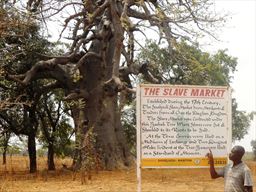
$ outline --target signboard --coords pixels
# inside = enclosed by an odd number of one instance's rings
[[[225,165],[228,161],[227,157],[231,144],[231,99],[229,87],[195,86],[173,85],[154,85],[146,84],[144,85],[139,85],[137,91],[137,152],[138,162],[141,168],[174,167],[187,167],[191,168],[202,167],[209,167],[206,155],[210,149],[213,151],[215,164],[216,167]]]

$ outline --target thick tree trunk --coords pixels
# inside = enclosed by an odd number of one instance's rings
[[[30,167],[30,173],[35,173],[37,170],[37,163],[36,152],[36,148],[35,135],[33,134],[29,134],[28,137],[28,151],[29,155]]]
[[[84,130],[79,131],[84,134],[88,129],[93,128],[96,138],[96,151],[101,161],[103,167],[109,170],[122,167],[129,165],[130,155],[122,127],[121,125],[120,114],[118,110],[117,91],[113,89],[112,95],[110,95],[104,90],[103,83],[112,78],[112,73],[113,63],[112,63],[114,42],[112,40],[108,46],[106,53],[106,63],[95,59],[90,60],[81,70],[84,77],[84,81],[82,85],[90,93],[88,98],[86,102],[85,109],[80,115],[80,120],[84,121],[89,120],[89,123],[87,127],[83,126],[79,126]],[[95,43],[93,46],[95,53],[97,50],[101,50],[99,43]]]
[[[129,166],[130,155],[124,135],[120,120],[120,116],[117,105],[117,96],[110,98],[104,98],[104,104],[102,107],[102,113],[101,117],[98,122],[98,126],[96,127],[95,132],[97,136],[97,148],[103,161],[104,166],[108,169],[121,168],[119,167]]]
[[[54,155],[54,147],[52,142],[49,142],[48,149],[48,157],[47,162],[48,166],[48,170],[55,170]]]
[[[110,71],[103,67],[101,62],[93,60],[85,64],[87,65],[81,69],[82,73],[85,78],[81,85],[81,87],[87,90],[90,94],[86,101],[85,108],[80,110],[79,116],[74,117],[77,130],[76,136],[77,144],[77,148],[74,159],[73,166],[74,169],[79,169],[86,160],[86,155],[88,152],[86,146],[85,135],[89,129],[93,129],[96,138],[95,153],[97,159],[101,164],[100,166],[108,170],[111,170],[117,168],[121,168],[129,165],[131,158],[128,147],[121,124],[120,115],[118,110],[117,91],[111,97],[105,94],[103,86],[104,82],[111,78],[111,66],[107,67]],[[97,71],[97,73],[92,73],[92,71]]]
[[[116,168],[122,168],[125,166],[129,166],[130,162],[130,155],[124,134],[121,124],[120,118],[120,114],[118,110],[117,101],[117,96],[103,98],[105,97],[101,94],[94,94],[88,101],[84,112],[81,111],[80,118],[80,123],[78,127],[79,129],[76,140],[77,138],[80,142],[79,148],[81,153],[77,153],[74,159],[74,168],[76,169],[80,168],[88,153],[88,149],[86,145],[85,136],[88,130],[92,128],[96,138],[95,155],[100,158],[101,166],[108,170],[112,170]],[[83,122],[87,122],[85,121],[89,120],[88,126]]]

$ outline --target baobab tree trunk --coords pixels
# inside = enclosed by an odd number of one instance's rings
[[[98,122],[98,126],[95,130],[97,137],[97,149],[100,149],[101,154],[103,162],[107,169],[111,169],[124,166],[128,166],[130,162],[129,161],[129,153],[122,127],[120,121],[120,116],[117,105],[117,98],[116,96],[112,98],[104,98],[104,104],[102,107],[102,115]]]
[[[80,148],[82,153],[85,146],[83,146],[84,141],[84,137],[88,129],[92,128],[95,135],[96,141],[95,149],[97,154],[100,157],[103,168],[110,170],[126,166],[129,166],[130,160],[130,155],[127,144],[121,124],[120,113],[118,110],[118,94],[117,90],[104,90],[104,83],[112,77],[112,73],[113,63],[112,64],[114,42],[109,41],[108,48],[105,55],[105,62],[97,58],[93,58],[88,61],[82,66],[80,68],[80,73],[82,74],[83,78],[80,89],[84,89],[89,92],[89,96],[85,99],[86,103],[83,109],[80,110],[78,126],[78,133],[83,136],[79,136]],[[99,41],[95,40],[92,46],[92,51],[98,53],[102,49],[102,45]],[[76,164],[80,164],[83,159],[83,154],[79,157],[76,157]],[[88,126],[84,123],[88,121]]]

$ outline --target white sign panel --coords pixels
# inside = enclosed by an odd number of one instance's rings
[[[230,149],[231,141],[231,103],[230,90],[226,87],[199,86],[147,85],[141,85],[137,90],[137,130],[137,139],[138,143],[137,148],[140,161],[142,167],[204,167],[208,166],[208,160],[205,156],[211,149],[214,153],[215,166],[224,166],[227,162],[227,154]]]

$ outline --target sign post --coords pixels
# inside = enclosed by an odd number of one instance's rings
[[[141,168],[197,168],[208,167],[208,160],[205,156],[211,148],[214,154],[214,162],[216,167],[223,167],[228,161],[227,155],[230,149],[231,143],[231,95],[229,87],[213,86],[199,86],[177,85],[158,85],[146,84],[144,85],[139,85],[137,89],[137,167],[138,191],[141,192]]]
[[[141,113],[141,109],[140,105],[141,101],[140,102],[141,97],[140,86],[137,86],[136,95],[137,100],[135,101],[137,102],[136,107],[136,112],[137,116],[136,120],[137,130],[137,135],[136,139],[137,147],[137,192],[141,192],[141,130],[139,124],[140,126],[141,120],[140,121]]]

